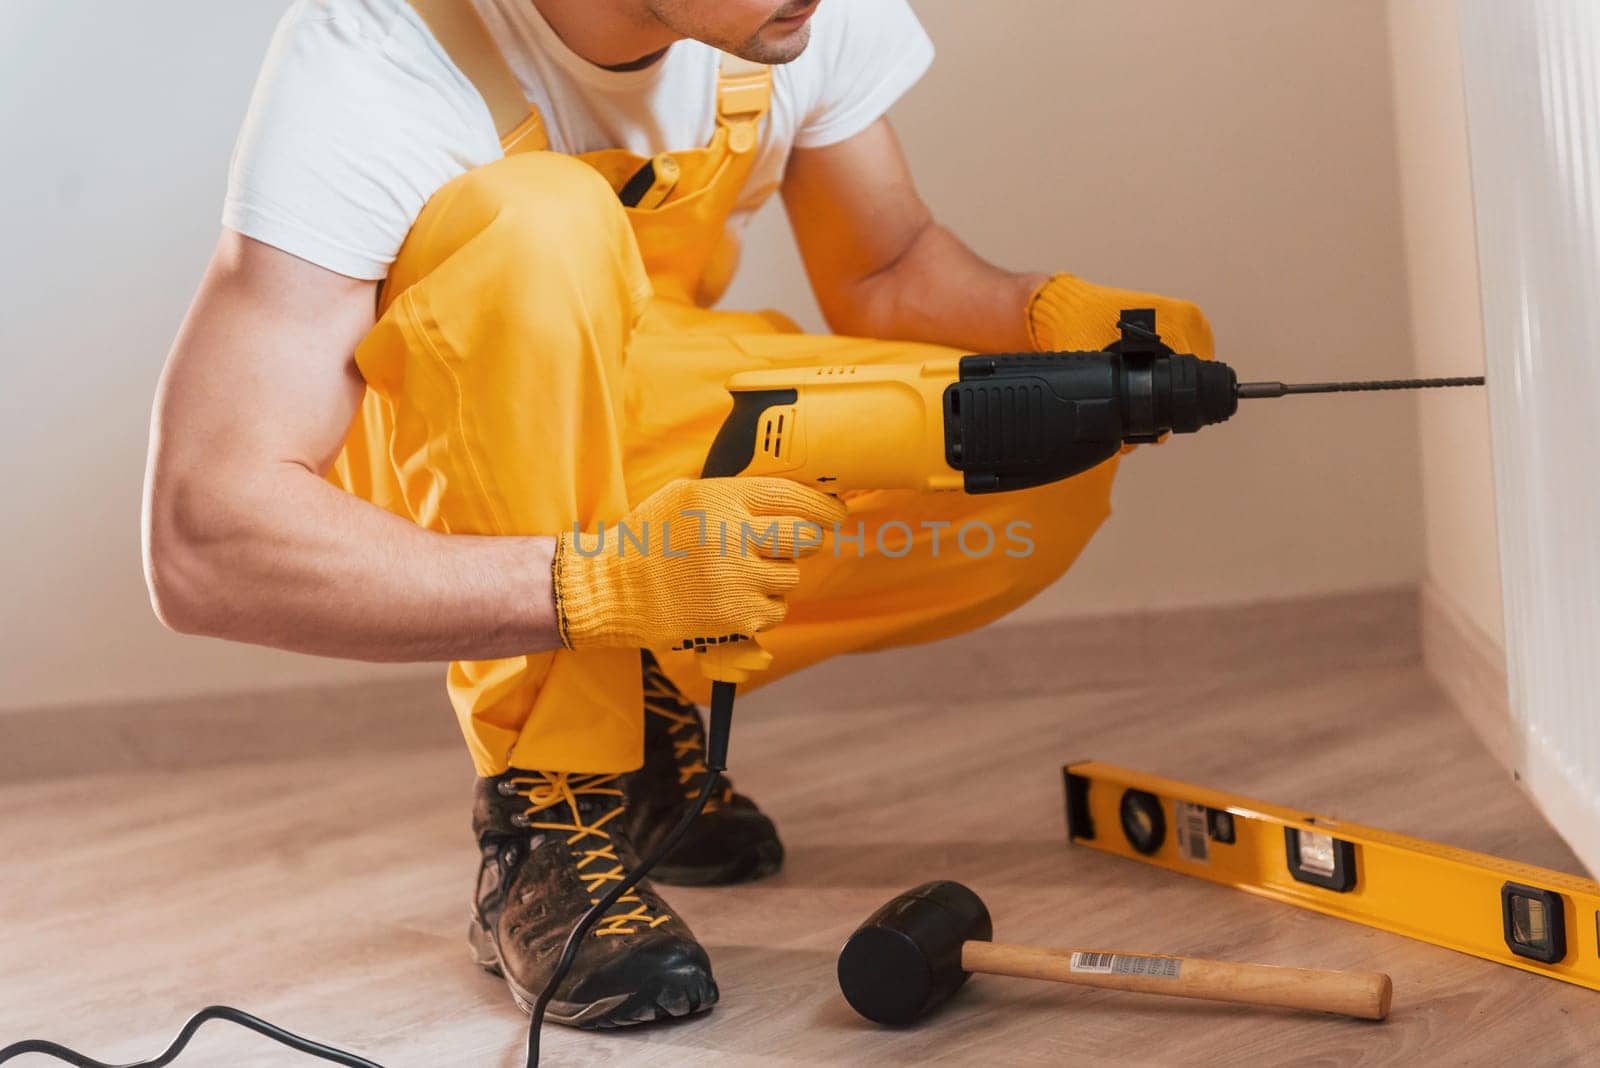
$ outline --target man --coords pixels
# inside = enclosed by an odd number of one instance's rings
[[[1061,575],[1106,515],[1115,462],[1053,487],[985,498],[872,491],[837,499],[776,479],[695,480],[729,400],[722,384],[737,369],[922,360],[949,352],[1103,348],[1123,307],[1154,305],[1173,344],[1209,356],[1210,331],[1193,305],[989,266],[929,217],[884,112],[932,63],[932,45],[902,0],[373,0],[299,0],[276,35],[236,152],[219,247],[170,358],[156,402],[146,509],[147,572],[157,612],[172,628],[325,655],[376,660],[455,660],[447,680],[479,778],[474,823],[483,856],[470,927],[473,950],[525,1007],[544,985],[573,921],[674,824],[703,781],[702,684],[683,640],[763,631],[778,676],[830,655],[946,636],[997,619]],[[709,1009],[718,996],[706,955],[664,900],[644,884],[595,926],[549,1014],[578,1027],[617,1026]],[[779,314],[709,311],[732,269],[737,227],[774,191],[781,191],[818,300],[837,336],[803,337]],[[775,872],[784,854],[772,822],[729,787],[656,872],[662,883],[733,883]],[[1031,555],[939,551],[939,534],[975,522],[996,530],[1038,518]],[[724,553],[681,518],[722,525],[778,523],[788,534],[756,553]],[[673,531],[652,553],[608,551],[602,530],[616,524]],[[792,532],[802,522],[841,530],[837,551],[817,554]]]

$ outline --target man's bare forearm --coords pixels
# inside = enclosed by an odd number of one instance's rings
[[[282,463],[256,472],[218,470],[176,485],[154,484],[148,520],[150,585],[163,620],[178,630],[327,656],[378,661],[415,661],[509,657],[559,647],[550,572],[555,537],[475,537],[432,533],[341,491],[297,463]]]
[[[931,342],[968,348],[976,352],[1009,352],[1029,350],[1026,309],[1029,296],[1049,275],[1008,272],[982,259],[949,230],[930,220],[908,247],[891,265],[854,283],[853,301],[861,329],[854,331],[875,337]]]
[[[226,231],[163,373],[154,410],[144,521],[147,577],[156,611],[173,629],[335,657],[388,661],[497,658],[551,649],[559,646],[551,586],[552,537],[473,537],[432,533],[330,485],[322,476],[337,455],[366,388],[350,355],[372,326],[375,285],[329,272]]]
[[[851,335],[938,343],[992,353],[1028,349],[1027,308],[1029,296],[1047,275],[1009,272],[986,262],[935,220],[917,192],[909,166],[887,119],[881,119],[854,137],[822,148],[795,151],[784,177],[783,197],[814,292],[832,330]]]

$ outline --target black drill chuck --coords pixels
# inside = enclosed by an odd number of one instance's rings
[[[1238,385],[1234,371],[1225,364],[1174,353],[1156,334],[1153,310],[1123,312],[1122,340],[1100,353],[1040,353],[970,356],[960,360],[960,377],[944,394],[946,461],[962,473],[968,493],[999,492],[1047,484],[1086,471],[1116,454],[1124,444],[1152,442],[1169,432],[1188,433],[1229,418],[1237,411]]]

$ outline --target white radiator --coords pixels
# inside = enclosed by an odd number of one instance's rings
[[[1530,793],[1592,871],[1600,872],[1600,491],[1600,0],[1459,0],[1487,356],[1510,691],[1518,769]]]

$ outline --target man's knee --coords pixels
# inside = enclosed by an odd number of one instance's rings
[[[638,254],[626,215],[614,191],[598,172],[581,161],[554,152],[521,153],[471,170],[443,186],[424,207],[394,268],[403,288],[470,247],[476,264],[492,269],[497,260],[518,266],[517,277],[536,272],[541,261],[607,272],[630,269]]]
[[[986,558],[995,564],[988,579],[1003,598],[1030,597],[1064,576],[1110,516],[1110,491],[1116,465],[1104,465],[1075,478],[998,497],[994,506],[983,515],[983,539],[976,535],[972,540],[991,547]]]
[[[440,198],[459,224],[478,224],[474,229],[493,229],[513,244],[560,252],[615,241],[630,230],[621,203],[610,185],[593,167],[558,152],[524,152],[467,172],[440,191]]]
[[[651,290],[627,215],[606,180],[588,164],[554,152],[519,154],[476,169],[451,181],[428,202],[390,274],[386,295],[391,300],[428,278],[435,303],[481,307],[512,332],[525,328],[559,329],[576,315],[592,321],[582,332],[601,335],[608,350],[619,349]]]

